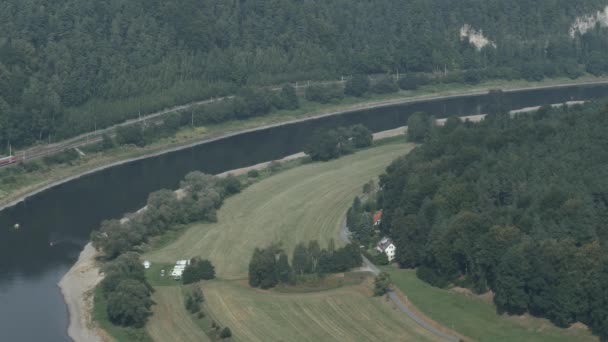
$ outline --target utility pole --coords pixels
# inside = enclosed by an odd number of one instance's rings
[[[194,127],[193,113],[193,109],[191,107],[191,125],[193,129]]]

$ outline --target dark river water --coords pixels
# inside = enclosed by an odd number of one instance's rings
[[[424,111],[439,117],[482,113],[487,96],[468,96],[449,99],[413,103],[360,111],[248,133],[174,152],[113,167],[52,188],[0,212],[0,341],[69,341],[66,331],[68,323],[67,310],[59,289],[56,284],[76,260],[90,233],[102,220],[121,217],[125,212],[133,211],[143,206],[149,193],[162,188],[174,189],[187,172],[198,170],[213,174],[283,157],[301,151],[312,131],[318,128],[362,123],[375,132],[404,126],[410,114],[417,111]],[[583,100],[608,96],[608,86],[581,86],[507,93],[509,106],[513,109],[572,100]],[[20,223],[20,229],[14,230],[15,223]]]

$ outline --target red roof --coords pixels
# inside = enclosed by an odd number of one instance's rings
[[[382,210],[375,212],[373,216],[373,220],[375,224],[376,223],[379,222],[382,218],[382,212],[383,214]]]

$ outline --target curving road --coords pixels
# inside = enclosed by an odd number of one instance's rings
[[[424,320],[414,312],[407,307],[401,300],[396,293],[389,289],[388,293],[388,297],[395,303],[398,308],[418,324],[433,334],[448,341],[459,342],[459,338],[445,333],[439,330]],[[348,243],[350,242],[350,234],[346,222],[346,217],[342,220],[340,234],[340,238],[343,242]],[[362,255],[364,266],[363,268],[376,275],[380,274],[380,269],[364,256]]]

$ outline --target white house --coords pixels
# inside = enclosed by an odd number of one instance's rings
[[[385,253],[386,254],[389,261],[389,262],[393,260],[395,258],[396,248],[396,247],[391,239],[387,237],[385,237],[379,242],[378,243],[376,249],[377,250],[381,253]]]

